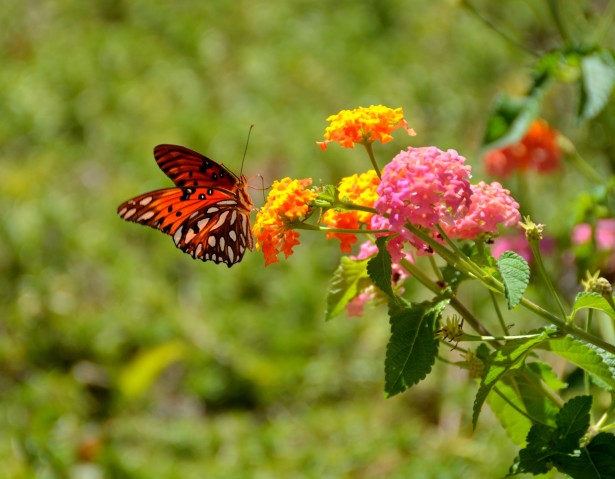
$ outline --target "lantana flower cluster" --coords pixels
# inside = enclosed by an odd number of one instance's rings
[[[328,118],[330,124],[325,133],[326,141],[318,143],[323,150],[332,141],[348,148],[360,143],[366,148],[374,169],[362,174],[356,174],[342,179],[335,190],[337,194],[324,193],[328,188],[310,188],[311,179],[293,180],[289,178],[274,183],[265,205],[258,213],[254,231],[258,247],[262,248],[267,265],[278,261],[277,255],[282,252],[288,257],[299,242],[297,229],[323,230],[329,238],[338,238],[342,253],[351,253],[358,235],[367,235],[367,241],[362,243],[359,254],[350,258],[364,259],[377,252],[375,241],[378,236],[386,236],[393,263],[392,286],[397,287],[408,275],[407,267],[413,263],[412,254],[432,254],[437,246],[445,244],[445,235],[451,240],[470,240],[495,237],[500,227],[512,227],[520,221],[519,205],[499,182],[471,184],[471,169],[465,158],[452,149],[444,151],[434,146],[410,147],[396,155],[380,173],[370,146],[377,141],[386,142],[391,140],[393,131],[402,127],[411,136],[414,132],[404,119],[402,109],[391,109],[380,105],[343,111]],[[360,314],[366,302],[374,299],[376,292],[368,287],[357,295],[348,306],[350,314]],[[317,208],[323,211],[316,225],[304,222]]]
[[[379,198],[376,190],[380,183],[380,179],[374,170],[370,170],[360,175],[356,174],[342,179],[339,184],[337,189],[339,197],[343,202],[366,207],[373,207],[375,202]],[[371,228],[371,219],[374,214],[368,211],[347,211],[333,208],[326,210],[321,219],[321,222],[329,227],[339,229],[357,230],[363,226],[368,229]],[[346,253],[351,252],[353,244],[357,242],[357,238],[355,234],[350,233],[332,232],[327,232],[327,238],[338,238],[341,242],[341,252]]]

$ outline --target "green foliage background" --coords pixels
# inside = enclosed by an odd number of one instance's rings
[[[0,159],[2,167],[0,191],[0,477],[178,477],[500,477],[507,468],[516,449],[487,413],[474,434],[470,430],[473,388],[463,373],[440,369],[414,391],[385,401],[382,368],[389,328],[384,312],[324,323],[325,294],[339,256],[337,244],[305,233],[294,257],[265,269],[261,253],[250,254],[233,269],[195,261],[174,248],[170,238],[118,219],[115,207],[131,196],[170,184],[152,159],[153,145],[176,142],[201,152],[238,172],[249,124],[255,124],[243,172],[258,186],[284,176],[313,178],[326,184],[367,167],[358,153],[333,146],[323,154],[315,144],[324,132],[326,117],[342,109],[379,104],[403,108],[417,135],[410,143],[458,149],[481,175],[479,147],[491,101],[499,90],[523,93],[532,56],[496,35],[455,2],[422,0],[318,1],[180,1],[64,0],[40,2],[9,0],[0,4]],[[557,41],[542,2],[478,2],[490,18],[536,49],[548,49]],[[409,141],[400,135],[379,153],[391,157]]]

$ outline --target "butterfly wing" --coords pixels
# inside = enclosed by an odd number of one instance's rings
[[[204,261],[224,262],[229,267],[241,260],[246,250],[253,250],[254,242],[249,220],[250,210],[238,204],[238,197],[233,193],[224,189],[214,188],[191,187],[189,188],[169,188],[146,193],[127,201],[118,207],[118,214],[123,219],[155,228],[171,236],[178,248],[195,258]]]
[[[177,187],[204,187],[213,186],[225,189],[232,190],[236,189],[239,178],[223,166],[204,156],[190,149],[178,145],[162,144],[154,147],[154,155],[158,165],[161,169],[174,183]]]

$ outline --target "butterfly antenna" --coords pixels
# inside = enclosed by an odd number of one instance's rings
[[[240,176],[242,175],[243,171],[243,167],[247,152],[250,138],[252,129],[254,128],[254,124],[251,124],[248,133],[246,141],[246,143],[242,160],[240,171]]]

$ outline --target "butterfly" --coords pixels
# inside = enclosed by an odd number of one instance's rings
[[[254,250],[254,240],[250,225],[250,214],[254,207],[247,189],[247,178],[243,175],[237,176],[222,165],[194,151],[178,145],[163,144],[154,147],[154,156],[159,167],[174,183],[176,187],[162,189],[142,194],[123,203],[117,209],[118,215],[125,220],[149,226],[170,235],[179,249],[197,259],[225,264],[229,267],[241,261],[246,250]]]

